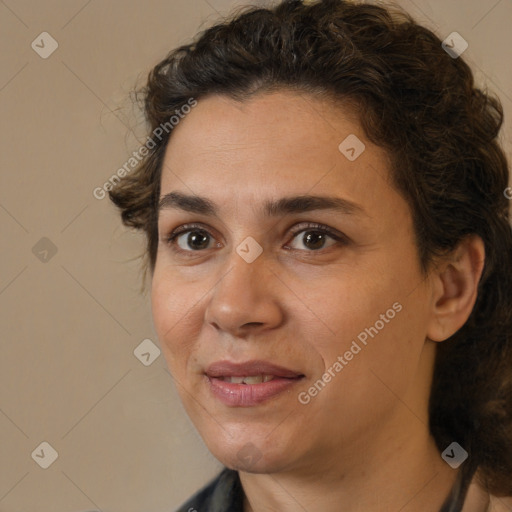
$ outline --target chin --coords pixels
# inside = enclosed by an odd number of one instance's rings
[[[239,437],[235,442],[232,437],[229,441],[226,439],[214,445],[209,444],[208,447],[211,452],[222,464],[231,469],[251,473],[275,473],[283,470],[290,462],[284,451],[285,443],[272,446],[268,439],[258,440],[256,436],[245,435]]]

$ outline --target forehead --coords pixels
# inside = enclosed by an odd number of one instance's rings
[[[263,160],[270,152],[273,157],[283,156],[279,160],[292,158],[291,151],[296,152],[296,160],[312,155],[318,158],[320,151],[336,150],[341,136],[358,133],[362,138],[361,127],[352,112],[340,106],[334,111],[332,102],[328,103],[310,95],[296,93],[289,91],[258,94],[242,103],[222,95],[212,95],[200,100],[195,108],[175,128],[169,141],[167,154],[172,158],[186,154],[187,159],[199,160],[210,157],[213,153],[218,159],[228,154],[231,161],[238,154],[251,153],[254,158],[258,150],[265,149],[261,156]]]
[[[241,205],[256,200],[257,196],[268,198],[307,194],[336,195],[356,203],[376,201],[379,196],[384,201],[396,192],[390,185],[387,153],[367,140],[352,111],[309,95],[290,92],[277,92],[257,95],[241,103],[221,95],[213,95],[198,101],[198,105],[174,128],[167,147],[162,172],[161,196],[177,189],[196,195],[211,197],[219,204],[236,202]],[[347,146],[352,146],[355,150],[346,154]]]

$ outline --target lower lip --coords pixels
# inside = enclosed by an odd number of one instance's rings
[[[267,382],[255,384],[241,384],[224,381],[219,378],[211,377],[206,376],[210,384],[210,388],[215,397],[227,406],[240,407],[248,407],[260,404],[288,390],[303,379],[297,378],[292,379],[286,378],[276,378]]]

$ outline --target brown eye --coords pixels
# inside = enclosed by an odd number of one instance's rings
[[[209,233],[202,229],[194,229],[193,228],[185,230],[172,234],[168,239],[168,243],[175,245],[182,251],[200,251],[208,248],[211,241],[211,237]]]
[[[284,248],[304,252],[318,252],[323,249],[327,249],[333,246],[347,244],[348,240],[343,234],[336,232],[327,227],[320,224],[309,223],[293,233],[292,240],[297,239],[302,246],[285,245]],[[190,255],[195,252],[199,252],[216,247],[221,247],[220,243],[215,243],[215,239],[210,232],[199,225],[190,224],[179,227],[170,234],[164,240],[171,248],[174,252]],[[302,238],[298,237],[302,234]]]
[[[303,235],[301,240],[304,245],[309,249],[316,250],[324,248],[325,243],[328,236],[324,233],[316,231],[305,231]]]
[[[293,235],[293,239],[297,238],[302,245],[302,247],[294,247],[290,245],[289,247],[296,250],[303,250],[310,252],[319,251],[336,245],[342,243],[347,243],[343,235],[335,233],[325,226],[314,224],[310,224],[304,228],[294,232]],[[328,245],[326,245],[329,239],[333,242]],[[302,235],[302,237],[298,239],[298,235]]]

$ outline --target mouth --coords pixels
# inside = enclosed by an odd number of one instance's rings
[[[256,360],[238,364],[227,361],[220,361],[213,364],[208,367],[205,374],[209,384],[209,388],[214,397],[219,400],[225,405],[233,407],[253,407],[269,400],[288,391],[305,377],[302,373],[264,361]]]
[[[241,384],[252,385],[261,383],[268,382],[277,378],[275,375],[256,375],[254,376],[245,376],[241,377],[229,376],[222,376],[218,378],[224,382],[227,382],[237,384]]]

